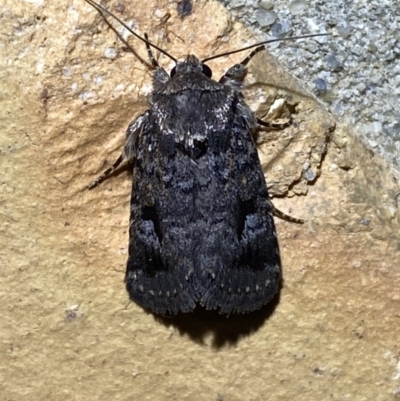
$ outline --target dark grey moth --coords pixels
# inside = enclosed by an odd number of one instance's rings
[[[158,65],[151,53],[150,46],[157,48],[144,38],[155,71],[149,109],[130,124],[127,130],[124,151],[112,167],[89,186],[95,186],[114,170],[122,161],[133,162],[133,184],[131,202],[129,253],[125,281],[131,299],[143,307],[157,314],[168,315],[193,311],[198,304],[209,310],[217,310],[222,314],[244,313],[256,310],[270,301],[279,290],[281,279],[281,267],[277,237],[273,217],[274,207],[270,201],[266,184],[253,138],[259,124],[269,125],[256,119],[244,100],[240,90],[247,71],[246,65],[254,54],[265,47],[258,47],[242,63],[232,66],[219,81],[212,80],[210,68],[201,61],[192,54],[179,62],[162,50],[177,63],[169,74]],[[87,0],[91,4],[103,13],[107,11]]]

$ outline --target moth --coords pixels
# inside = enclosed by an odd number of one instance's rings
[[[255,311],[270,301],[279,290],[282,276],[278,242],[273,216],[277,211],[271,203],[253,137],[260,125],[269,126],[266,122],[258,120],[245,102],[240,91],[247,71],[247,64],[256,53],[264,49],[265,42],[199,61],[195,55],[188,55],[183,61],[179,61],[149,41],[146,34],[144,38],[130,31],[146,44],[151,63],[155,67],[153,86],[148,109],[127,127],[124,150],[118,160],[88,187],[93,188],[116,169],[122,161],[134,164],[129,235],[129,252],[125,280],[127,290],[132,301],[157,314],[165,315],[192,312],[198,304],[208,310],[216,310],[225,315]],[[253,48],[256,48],[241,63],[229,68],[219,81],[213,81],[211,69],[204,63],[210,59]],[[175,66],[169,74],[160,66],[153,56],[151,48],[157,49],[175,62]],[[103,14],[113,15],[91,0],[85,0]]]

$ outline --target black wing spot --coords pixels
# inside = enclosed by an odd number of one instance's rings
[[[256,209],[254,199],[249,199],[251,200],[241,201],[240,203],[238,212],[237,217],[237,235],[239,239],[241,239],[243,234],[244,229],[247,216],[255,213]]]
[[[161,245],[162,239],[162,235],[160,222],[158,213],[155,206],[145,206],[142,210],[142,220],[146,221],[150,221],[153,223],[154,229],[154,230]]]
[[[208,142],[207,140],[203,141],[194,140],[194,144],[195,158],[198,159],[205,155],[207,153],[208,147]]]
[[[202,141],[194,140],[193,143],[193,147],[188,147],[183,144],[177,144],[177,148],[184,154],[192,159],[196,160],[201,158],[202,157],[207,154],[208,148],[208,141],[206,140]]]

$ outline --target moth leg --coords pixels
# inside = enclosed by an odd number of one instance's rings
[[[92,182],[88,184],[88,189],[91,189],[96,186],[101,182],[108,176],[114,172],[116,168],[120,165],[124,158],[122,153],[118,158],[112,165],[93,181]]]
[[[247,74],[247,65],[252,58],[259,52],[265,49],[264,45],[255,48],[241,63],[235,65],[228,69],[228,70],[221,78],[219,82],[226,85],[230,86],[236,90],[240,90],[243,82]]]
[[[273,203],[269,200],[268,201],[269,205],[271,208],[272,213],[276,216],[282,219],[293,223],[302,224],[304,223],[304,220],[302,219],[295,218],[284,213],[275,207]]]
[[[257,118],[257,124],[267,129],[268,130],[281,130],[291,125],[292,125],[293,121],[291,117],[290,117],[288,122],[280,124],[266,122],[262,120]]]
[[[255,48],[240,64],[244,65],[242,66],[247,66],[247,65],[254,56],[261,51],[265,50],[265,46],[263,45],[260,46]]]
[[[149,111],[147,111],[141,115],[128,126],[126,133],[125,147],[123,152],[112,165],[112,166],[107,169],[98,177],[95,180],[88,184],[88,189],[91,189],[96,186],[113,173],[118,166],[124,161],[131,162],[135,157],[136,145],[139,137],[143,130],[144,125],[147,120],[149,115]]]
[[[227,70],[227,72],[223,75],[218,82],[231,87],[235,90],[240,91],[243,82],[247,74],[247,68],[245,65],[241,64],[236,64]]]

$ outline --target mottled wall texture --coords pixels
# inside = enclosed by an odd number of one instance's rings
[[[89,192],[86,185],[120,155],[127,124],[146,108],[146,97],[151,89],[151,79],[144,46],[129,37],[138,55],[126,51],[98,14],[82,0],[67,0],[62,2],[6,0],[2,8],[0,56],[0,160],[1,164],[0,295],[0,393],[3,400],[105,400],[223,400],[227,401],[296,400],[394,400],[400,397],[400,289],[399,176],[390,166],[360,144],[349,128],[336,120],[264,51],[252,61],[244,95],[259,117],[285,122],[291,116],[294,122],[284,130],[260,133],[257,147],[274,202],[284,212],[306,219],[304,226],[276,219],[284,278],[279,298],[257,313],[227,318],[201,311],[171,319],[159,319],[129,301],[123,283],[127,255],[131,169],[122,170]],[[103,2],[108,8],[178,58],[191,51],[202,58],[256,41],[218,3],[196,0],[191,14],[180,18],[176,1],[151,0],[144,2]],[[244,53],[209,62],[217,79],[232,64],[245,58]],[[164,56],[158,59],[168,70],[173,65]]]

